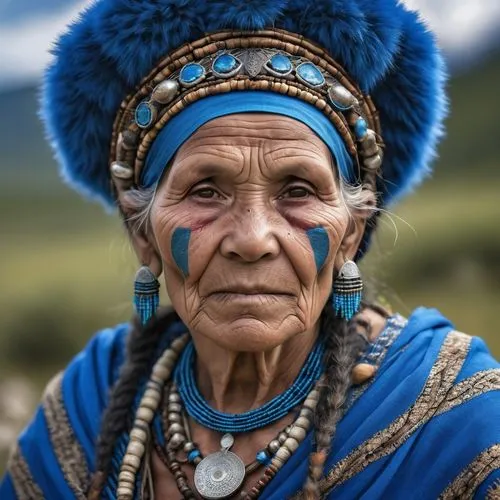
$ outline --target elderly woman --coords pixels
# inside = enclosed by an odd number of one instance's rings
[[[81,191],[119,208],[141,265],[134,284],[135,321],[100,332],[48,387],[34,419],[21,436],[0,489],[1,498],[214,499],[231,498],[306,499],[500,498],[500,368],[481,341],[452,330],[452,325],[435,310],[417,309],[408,320],[362,300],[362,282],[356,263],[368,249],[370,234],[382,207],[406,193],[428,173],[445,110],[443,66],[432,37],[416,15],[394,0],[296,0],[292,1],[176,0],[100,0],[87,9],[60,39],[44,86],[43,115],[66,178]],[[159,275],[163,276],[173,309],[158,309]]]

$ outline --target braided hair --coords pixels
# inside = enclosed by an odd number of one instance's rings
[[[111,467],[112,459],[115,445],[120,435],[124,432],[130,431],[133,423],[132,418],[133,403],[137,393],[139,381],[148,374],[152,367],[161,337],[170,330],[170,326],[180,320],[176,312],[170,308],[160,309],[146,325],[142,325],[137,317],[133,319],[130,332],[128,337],[126,359],[121,369],[120,374],[111,392],[108,405],[103,414],[100,432],[96,448],[96,471],[91,483],[88,498],[100,498],[100,493]]]
[[[369,336],[369,325],[355,318],[349,322],[337,317],[330,300],[328,301],[322,313],[322,326],[321,333],[324,338],[325,346],[324,362],[325,370],[322,384],[320,388],[318,403],[314,415],[314,426],[313,430],[316,443],[316,450],[310,453],[308,476],[302,492],[295,496],[296,499],[316,500],[321,498],[321,493],[319,487],[319,481],[335,435],[337,424],[343,415],[343,407],[349,389],[351,385],[351,373],[357,359],[365,347],[367,340],[358,330],[358,321]]]
[[[366,344],[366,339],[358,332],[358,326],[362,326],[369,333],[369,326],[355,319],[349,322],[337,317],[329,300],[322,313],[322,323],[321,334],[324,338],[325,344],[324,362],[325,372],[314,417],[314,434],[317,448],[309,456],[310,465],[308,475],[303,490],[294,498],[298,499],[315,500],[321,498],[319,483],[335,432],[337,424],[342,415],[342,408],[351,384],[351,372],[356,360]],[[126,360],[110,395],[109,403],[103,414],[100,433],[96,449],[96,472],[93,477],[88,497],[93,500],[99,498],[107,477],[110,471],[115,446],[120,434],[131,430],[133,402],[136,396],[138,380],[148,375],[153,365],[160,341],[174,323],[180,321],[178,316],[172,308],[160,311],[144,326],[135,318],[128,339]]]

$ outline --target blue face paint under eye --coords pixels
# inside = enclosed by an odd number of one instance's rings
[[[306,232],[313,250],[317,271],[319,272],[323,266],[327,258],[329,251],[329,239],[327,231],[322,227],[315,227],[317,228],[310,229]]]
[[[189,274],[189,256],[188,252],[189,244],[191,233],[191,229],[187,228],[176,228],[172,236],[171,245],[171,252],[174,260],[179,269],[180,269],[186,278]]]

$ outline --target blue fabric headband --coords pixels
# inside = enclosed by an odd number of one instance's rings
[[[148,153],[144,168],[141,174],[140,184],[146,188],[154,186],[159,180],[167,165],[171,161],[177,150],[196,130],[209,121],[219,117],[237,113],[258,112],[277,114],[293,118],[305,124],[320,137],[330,150],[336,162],[339,174],[349,183],[355,183],[357,176],[354,172],[352,159],[349,155],[342,139],[332,122],[318,109],[303,101],[284,95],[273,92],[257,91],[240,91],[211,96],[193,103],[168,122],[157,136]]]

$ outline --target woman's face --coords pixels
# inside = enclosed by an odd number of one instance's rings
[[[226,349],[242,351],[263,351],[279,345],[294,336],[317,326],[321,311],[331,291],[333,271],[355,253],[365,225],[353,223],[340,194],[331,155],[327,147],[307,126],[290,118],[267,114],[241,114],[218,118],[204,125],[181,147],[158,189],[151,212],[152,242],[163,267],[167,290],[173,306],[192,333],[205,336]]]

